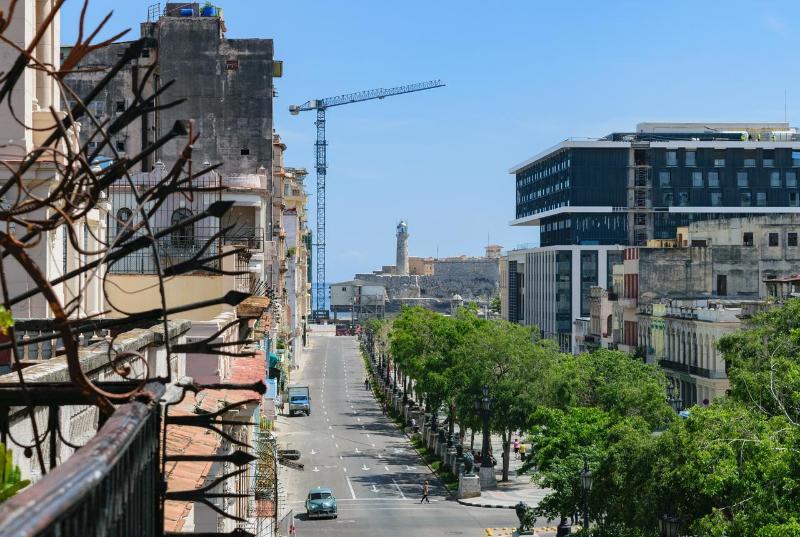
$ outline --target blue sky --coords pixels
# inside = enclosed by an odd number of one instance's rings
[[[343,280],[394,262],[394,227],[401,217],[410,222],[410,255],[480,255],[488,239],[507,248],[536,239],[535,229],[507,226],[514,215],[514,182],[507,169],[567,137],[600,136],[615,130],[631,130],[639,121],[779,121],[784,119],[784,91],[788,91],[788,119],[792,124],[800,111],[800,76],[795,29],[800,21],[800,2],[739,0],[647,2],[637,1],[491,2],[467,0],[386,2],[337,0],[220,0],[230,38],[274,38],[276,58],[284,61],[284,78],[276,80],[275,125],[288,146],[287,165],[313,168],[314,119],[310,112],[290,117],[288,105],[349,92],[441,78],[448,87],[328,110],[329,154],[327,232],[328,281]],[[90,21],[114,8],[110,29],[130,27],[135,38],[150,1],[92,0]],[[62,17],[62,43],[73,42],[80,1],[67,0]],[[314,173],[307,180],[307,191],[315,192]],[[309,204],[313,228],[314,197]]]

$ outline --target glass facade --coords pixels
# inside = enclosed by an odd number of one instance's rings
[[[571,334],[572,328],[572,316],[571,312],[572,292],[571,284],[572,270],[572,251],[557,251],[556,258],[556,323],[558,332]]]
[[[580,300],[581,316],[590,316],[590,307],[589,300],[591,287],[598,285],[598,251],[582,251],[580,254]]]

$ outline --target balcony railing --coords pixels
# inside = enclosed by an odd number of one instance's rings
[[[724,379],[728,377],[725,372],[714,371],[696,366],[664,359],[659,360],[659,365],[663,368],[678,372],[684,372],[710,379]]]
[[[211,259],[217,256],[219,252],[220,240],[211,238],[219,231],[217,227],[195,226],[193,229],[174,233],[156,240],[156,247],[160,263],[162,269],[187,261],[198,255],[211,260],[205,264],[219,269],[218,259]],[[152,245],[143,249],[128,253],[125,257],[115,262],[108,270],[112,273],[125,273],[154,274],[158,271]],[[162,230],[154,229],[154,234]]]
[[[243,246],[252,251],[263,251],[265,238],[264,229],[260,227],[243,227],[236,228],[227,233],[223,237],[223,245]]]
[[[160,460],[160,408],[158,400],[164,392],[164,385],[152,382],[138,399],[120,406],[92,439],[69,459],[69,463],[58,466],[35,484],[0,505],[0,535],[35,535],[41,537],[58,537],[67,535],[137,537],[157,537],[163,535],[163,518],[160,494],[156,493],[161,487]],[[48,395],[50,405],[75,404],[68,388],[60,392]],[[7,397],[2,390],[0,396]]]

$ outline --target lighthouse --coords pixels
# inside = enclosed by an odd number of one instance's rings
[[[407,223],[402,219],[397,226],[397,248],[395,274],[398,275],[409,275],[408,249],[408,228]]]

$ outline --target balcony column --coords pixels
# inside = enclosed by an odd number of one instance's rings
[[[88,316],[99,314],[99,299],[101,280],[99,271],[93,275],[91,270],[86,276],[87,280],[85,286],[86,294],[83,298],[84,304],[84,310]],[[88,252],[97,251],[100,246],[96,237],[100,230],[96,227],[85,223],[84,225],[88,226],[88,233],[86,236],[86,242],[83,246]],[[87,256],[87,261],[92,262],[97,256],[95,255]]]

